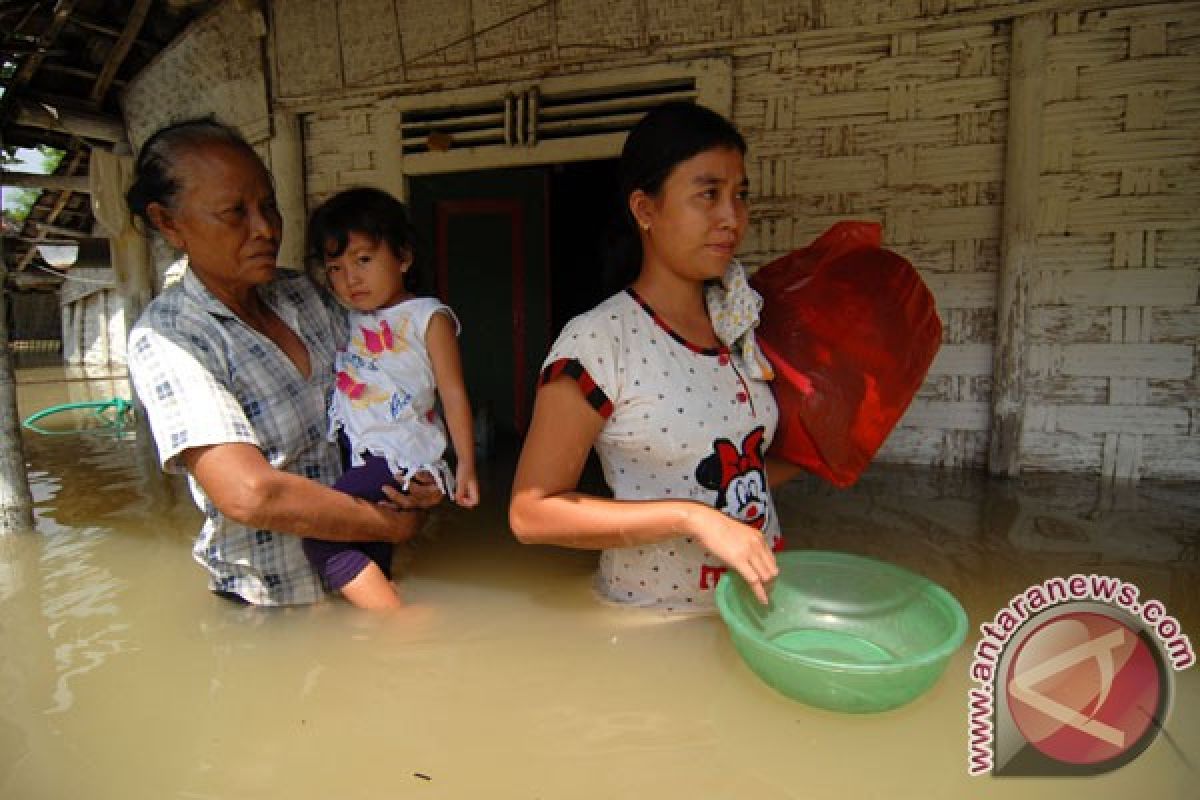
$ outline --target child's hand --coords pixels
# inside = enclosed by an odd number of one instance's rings
[[[460,469],[456,473],[456,484],[454,500],[457,505],[466,508],[475,508],[479,502],[479,489],[478,480],[474,469]]]

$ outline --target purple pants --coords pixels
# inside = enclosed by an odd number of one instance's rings
[[[357,542],[331,541],[305,538],[302,542],[305,553],[313,567],[330,591],[338,591],[356,576],[373,561],[390,580],[393,543],[377,541]],[[347,469],[332,488],[374,503],[386,499],[381,487],[389,485],[399,488],[385,458],[364,453],[364,465]]]

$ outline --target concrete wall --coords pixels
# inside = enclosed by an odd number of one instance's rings
[[[1183,2],[908,0],[888,3],[845,0],[557,0],[449,0],[437,4],[405,0],[288,0],[268,4],[265,79],[273,117],[302,121],[303,176],[287,178],[311,203],[341,187],[365,182],[397,186],[404,172],[395,107],[468,87],[504,87],[712,57],[732,64],[732,117],[749,140],[753,211],[743,256],[755,265],[806,243],[835,219],[862,218],[882,221],[888,245],[916,263],[936,295],[945,327],[945,344],[917,400],[880,455],[885,461],[984,467],[999,419],[998,384],[1019,409],[1012,443],[1019,469],[1096,472],[1114,478],[1200,479],[1200,303],[1200,139],[1200,5]],[[193,47],[191,61],[153,75],[161,97],[185,95],[198,79],[212,80],[215,56]],[[1004,199],[1020,180],[1028,188],[1024,209]],[[232,100],[213,96],[214,110],[236,113]],[[997,309],[1000,286],[1020,289]],[[245,14],[229,2],[221,14]],[[1025,266],[1012,266],[1022,244]],[[1035,68],[1032,96],[1025,73]]]

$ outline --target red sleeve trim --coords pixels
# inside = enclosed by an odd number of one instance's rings
[[[542,370],[538,384],[539,388],[561,376],[569,377],[576,382],[588,402],[604,419],[608,419],[613,411],[613,406],[611,401],[578,360],[564,358],[555,361],[548,365]]]

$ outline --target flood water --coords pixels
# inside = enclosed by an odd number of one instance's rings
[[[933,690],[902,709],[860,717],[815,709],[778,696],[743,665],[716,616],[673,618],[603,605],[590,594],[593,553],[516,545],[504,521],[511,470],[500,458],[485,476],[484,503],[474,512],[443,509],[405,560],[405,596],[433,610],[419,625],[356,611],[339,602],[278,612],[239,607],[209,594],[189,547],[201,520],[185,491],[144,468],[135,438],[96,434],[54,436],[25,433],[24,443],[37,510],[37,533],[0,537],[0,797],[7,798],[663,798],[1017,798],[1194,797],[1200,769],[1200,667],[1174,674],[1175,696],[1164,733],[1130,765],[1096,778],[999,778],[967,774],[968,670],[979,631],[1017,592],[1054,576],[1095,573],[1121,577],[1158,599],[1200,646],[1200,493],[1196,484],[1106,490],[1092,477],[1035,477],[995,482],[976,474],[876,467],[852,490],[837,491],[805,478],[785,486],[777,500],[789,546],[841,550],[879,557],[923,573],[957,595],[971,619],[967,640]],[[129,393],[122,379],[88,380],[48,367],[19,372],[21,416],[57,403]]]

